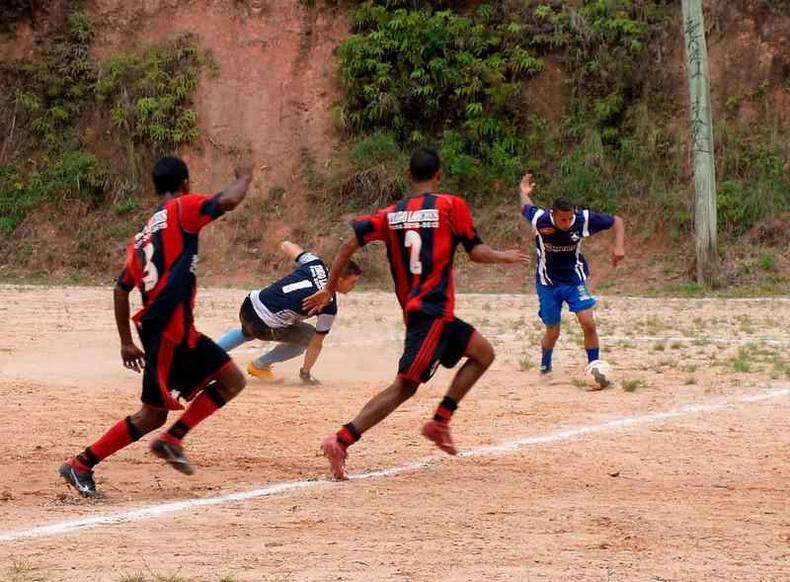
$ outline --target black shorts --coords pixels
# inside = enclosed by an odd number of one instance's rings
[[[255,311],[249,295],[242,304],[239,314],[240,321],[244,335],[249,338],[254,338],[265,341],[293,344],[306,347],[317,332],[314,326],[303,322],[298,322],[290,326],[281,328],[271,328],[263,322]]]
[[[141,336],[145,353],[145,365],[143,380],[142,402],[153,407],[172,410],[183,407],[176,401],[180,397],[189,401],[211,381],[215,378],[223,368],[231,362],[230,356],[207,336],[199,334],[195,347],[190,348],[186,341],[176,344],[166,338],[160,333],[147,334],[141,330]]]
[[[448,368],[454,367],[463,356],[475,332],[471,325],[457,318],[447,321],[421,313],[412,313],[408,315],[404,352],[399,363],[398,376],[419,383],[427,382],[434,374],[439,364]]]

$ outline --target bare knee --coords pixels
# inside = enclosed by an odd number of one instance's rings
[[[144,404],[140,410],[128,418],[141,435],[146,434],[162,426],[166,421],[168,414],[167,410],[155,408]]]
[[[390,388],[396,391],[399,395],[402,401],[408,400],[416,394],[419,384],[411,380],[408,380],[404,378],[397,378]]]
[[[240,369],[233,363],[225,367],[217,378],[217,392],[222,399],[226,402],[232,399],[240,393],[246,387],[246,379]]]
[[[495,353],[493,348],[488,340],[478,333],[475,333],[468,347],[465,355],[476,362],[485,369],[489,368],[495,359]]]

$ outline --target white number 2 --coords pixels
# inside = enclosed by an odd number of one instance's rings
[[[417,275],[422,274],[422,264],[420,260],[420,256],[422,241],[419,232],[412,230],[408,230],[405,235],[405,246],[411,249],[410,254],[410,264],[409,266],[411,273]]]
[[[158,281],[159,275],[157,268],[153,261],[154,250],[154,246],[152,242],[148,242],[143,248],[145,259],[143,274],[144,291],[150,291],[155,287]]]

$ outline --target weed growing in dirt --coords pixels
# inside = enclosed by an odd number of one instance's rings
[[[519,367],[522,372],[527,372],[532,370],[536,367],[535,363],[531,360],[529,356],[523,355],[519,362]]]
[[[36,573],[34,566],[29,561],[13,558],[10,566],[8,570],[8,582],[36,582],[45,581],[44,577]]]
[[[623,390],[626,392],[634,392],[638,390],[643,389],[647,387],[645,383],[641,380],[633,379],[624,379],[622,383]]]

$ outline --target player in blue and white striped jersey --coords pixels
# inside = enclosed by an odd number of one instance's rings
[[[316,314],[315,326],[303,321],[311,316],[303,307],[303,300],[325,287],[329,276],[329,270],[321,258],[286,240],[280,245],[283,252],[296,262],[296,267],[292,272],[265,288],[250,292],[242,304],[239,315],[241,326],[229,331],[216,342],[227,351],[254,339],[279,343],[274,348],[248,364],[247,370],[249,374],[265,381],[271,381],[275,379],[272,369],[273,364],[297,357],[306,351],[304,362],[300,371],[301,380],[308,384],[318,384],[311,371],[321,351],[324,339],[330,330],[338,311],[336,297]],[[359,266],[351,261],[338,281],[337,292],[347,293],[355,287],[361,274]]]
[[[531,198],[535,185],[531,174],[526,174],[521,182],[520,187],[522,214],[533,227],[537,254],[536,289],[539,300],[539,316],[546,327],[542,342],[541,373],[545,374],[551,371],[553,350],[560,333],[561,312],[563,303],[567,303],[571,312],[575,313],[584,333],[584,343],[589,363],[599,359],[599,343],[593,311],[596,302],[586,284],[589,274],[588,264],[581,252],[582,239],[613,227],[615,242],[612,254],[612,263],[615,267],[624,257],[624,222],[620,217],[584,209],[576,209],[568,200],[557,198],[550,209],[544,209],[535,205]]]

